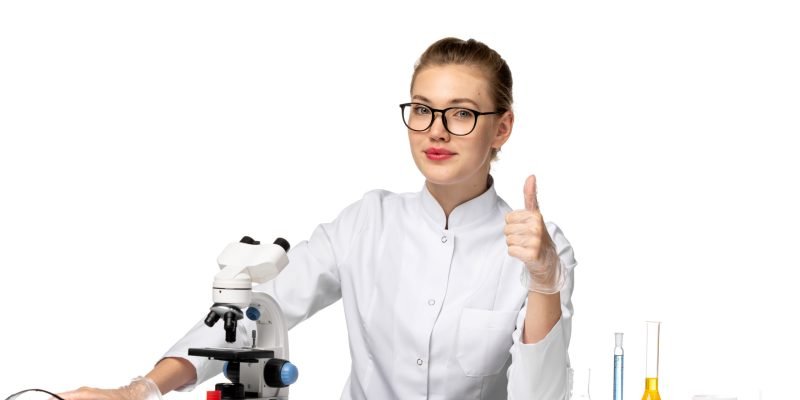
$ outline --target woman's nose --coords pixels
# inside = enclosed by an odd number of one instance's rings
[[[443,115],[439,113],[438,116],[434,114],[434,119],[432,124],[429,130],[429,137],[433,140],[449,141],[450,137],[449,133],[446,129],[444,125]]]

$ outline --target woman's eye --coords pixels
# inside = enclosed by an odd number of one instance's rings
[[[456,111],[454,114],[456,118],[465,119],[472,118],[472,113],[467,110],[461,109]]]
[[[424,115],[426,115],[430,113],[430,109],[428,107],[422,106],[420,106],[416,105],[418,106],[413,106],[413,110],[415,114]]]

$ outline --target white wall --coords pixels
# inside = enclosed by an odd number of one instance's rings
[[[799,211],[797,144],[800,103],[798,7],[791,2],[695,1],[564,2],[548,6],[495,2],[392,2],[386,6],[332,2],[183,2],[33,1],[0,3],[0,242],[3,362],[0,366],[0,397],[31,386],[61,391],[83,385],[113,387],[147,371],[165,350],[206,312],[216,256],[225,244],[245,233],[264,239],[282,234],[295,244],[370,188],[417,191],[423,180],[410,159],[397,105],[406,99],[413,62],[429,43],[444,36],[474,37],[491,45],[506,57],[514,73],[517,119],[514,133],[494,171],[499,192],[512,206],[521,207],[524,176],[537,173],[543,214],[563,227],[579,258],[571,352],[575,364],[594,368],[593,399],[610,399],[613,331],[624,330],[627,355],[626,398],[639,398],[643,385],[644,320],[662,319],[661,392],[664,398],[689,399],[692,394],[761,389],[764,399],[790,399],[799,358],[796,278]],[[293,359],[301,368],[301,380],[292,390],[295,399],[338,398],[350,364],[340,303],[291,331]],[[204,392],[168,395],[173,399],[203,399]]]

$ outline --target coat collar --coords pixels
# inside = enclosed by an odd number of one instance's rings
[[[449,230],[457,229],[467,227],[473,224],[482,222],[486,219],[491,217],[497,208],[498,198],[494,187],[493,178],[489,175],[489,188],[478,196],[468,201],[457,206],[451,213],[448,221],[442,208],[438,202],[428,190],[427,185],[423,184],[423,188],[421,194],[422,207],[425,213],[432,221],[436,226],[442,229],[447,225]]]

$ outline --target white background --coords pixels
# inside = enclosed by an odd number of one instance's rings
[[[610,399],[613,332],[625,331],[627,399],[639,398],[643,389],[645,320],[662,320],[660,393],[667,399],[690,399],[693,394],[726,392],[768,399],[792,399],[800,354],[797,306],[798,173],[797,138],[800,133],[800,15],[794,2],[695,1],[563,2],[551,6],[488,2],[392,2],[385,5],[332,2],[3,1],[0,7],[0,261],[2,265],[0,398],[30,386],[60,391],[82,386],[116,387],[149,370],[158,357],[207,312],[216,257],[226,244],[246,233],[265,240],[281,234],[295,244],[370,189],[417,191],[424,181],[411,160],[397,105],[407,100],[413,63],[427,45],[444,36],[474,37],[497,49],[510,64],[515,80],[516,127],[493,170],[499,193],[514,207],[523,207],[522,188],[526,174],[536,173],[544,217],[559,224],[574,246],[578,262],[571,355],[575,365],[593,368],[592,399]],[[300,381],[292,388],[293,399],[335,399],[340,395],[350,364],[341,305],[337,303],[291,331],[292,359],[300,367]],[[192,393],[167,395],[173,399],[202,399],[216,379]]]

